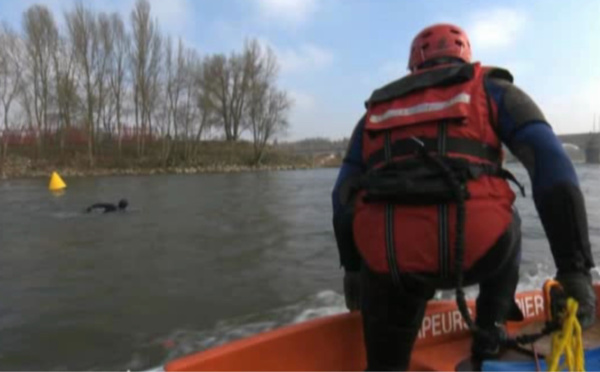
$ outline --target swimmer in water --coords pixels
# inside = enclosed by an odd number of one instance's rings
[[[103,209],[103,213],[107,213],[119,211],[125,211],[128,205],[128,201],[126,199],[122,199],[117,203],[119,204],[115,205],[110,203],[97,203],[92,205],[86,209],[86,212],[89,213],[96,209]]]

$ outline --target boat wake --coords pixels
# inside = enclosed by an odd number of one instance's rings
[[[347,311],[344,300],[344,296],[332,290],[324,290],[291,305],[261,313],[252,314],[237,318],[219,322],[213,328],[205,330],[176,330],[163,339],[157,341],[167,349],[165,362],[192,353],[208,349],[238,339],[250,336],[284,326],[322,317],[343,313]],[[540,289],[545,280],[551,278],[554,271],[539,262],[536,268],[521,272],[520,282],[518,286],[518,291],[524,291]],[[436,294],[435,299],[454,299],[454,291],[440,291]],[[464,288],[468,298],[476,298],[478,291],[478,286]],[[600,272],[597,268],[593,271],[594,280],[600,280]]]
[[[291,305],[261,313],[251,314],[237,318],[218,322],[213,328],[205,330],[177,330],[160,340],[155,340],[154,344],[162,344],[167,351],[164,362],[192,353],[208,349],[232,341],[291,324],[299,323],[312,319],[346,312],[344,297],[332,290],[325,290]],[[151,371],[160,371],[162,367],[159,367]]]

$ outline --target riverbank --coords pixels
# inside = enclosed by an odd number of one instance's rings
[[[83,151],[72,151],[61,155],[56,152],[46,151],[42,157],[36,157],[32,148],[20,149],[13,149],[0,168],[0,179],[47,177],[54,171],[65,177],[87,177],[117,175],[193,174],[202,173],[223,173],[309,169],[325,167],[338,167],[341,163],[341,157],[329,154],[319,155],[298,155],[292,151],[270,147],[265,152],[260,163],[256,164],[253,146],[248,142],[226,143],[213,141],[204,143],[195,152],[187,153],[185,144],[179,144],[167,158],[160,156],[160,146],[149,147],[147,156],[138,156],[134,148],[125,148],[121,157],[107,149],[95,156],[94,167],[90,167],[88,158]]]
[[[212,164],[214,165],[192,166],[182,166],[160,167],[147,168],[137,167],[113,168],[89,168],[85,169],[79,168],[55,166],[34,167],[28,166],[14,167],[6,167],[5,171],[0,175],[0,179],[6,180],[9,179],[32,178],[48,177],[54,170],[64,177],[93,177],[123,175],[138,175],[183,174],[220,173],[259,172],[260,171],[278,171],[305,170],[318,168],[321,167],[317,165],[301,164],[280,164],[258,165],[254,166],[230,164]]]

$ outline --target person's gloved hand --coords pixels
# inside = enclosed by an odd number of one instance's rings
[[[577,315],[582,329],[590,328],[595,322],[596,318],[596,297],[590,273],[576,272],[571,273],[558,273],[556,279],[562,286],[568,296],[573,297],[579,304]]]
[[[360,290],[360,271],[345,271],[344,278],[344,291],[346,307],[351,311],[360,310],[361,295]]]

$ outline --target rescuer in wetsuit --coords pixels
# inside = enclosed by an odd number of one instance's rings
[[[531,98],[512,83],[512,77],[508,71],[471,64],[470,43],[464,31],[454,25],[435,25],[421,31],[414,39],[411,49],[408,76],[375,91],[367,103],[367,112],[355,128],[332,194],[334,230],[344,274],[344,289],[347,307],[351,310],[361,310],[368,370],[402,370],[408,368],[412,349],[422,322],[426,305],[438,288],[452,288],[455,283],[453,228],[455,203],[436,204],[426,200],[422,207],[401,195],[391,195],[400,199],[378,199],[382,194],[393,194],[387,186],[395,182],[417,196],[428,191],[417,184],[382,176],[400,172],[415,175],[432,173],[431,169],[408,167],[422,161],[418,154],[422,151],[442,157],[462,160],[464,172],[474,171],[467,184],[465,243],[465,285],[480,284],[475,325],[501,338],[506,320],[517,320],[522,317],[514,302],[521,257],[521,225],[516,209],[512,205],[514,198],[501,173],[501,143],[507,146],[526,168],[530,177],[535,205],[546,233],[557,270],[556,278],[579,303],[578,318],[585,329],[595,322],[596,299],[589,271],[594,265],[588,233],[585,204],[574,167],[541,111]],[[500,355],[501,345],[475,335],[471,351],[476,358],[492,358]],[[438,191],[445,182],[429,184],[431,190]],[[478,240],[491,242],[489,246],[472,246]]]
[[[125,211],[128,205],[128,201],[125,199],[121,199],[118,203],[117,205],[110,203],[97,203],[90,206],[85,210],[88,214],[94,210],[103,210],[103,213],[107,213],[119,211]]]

